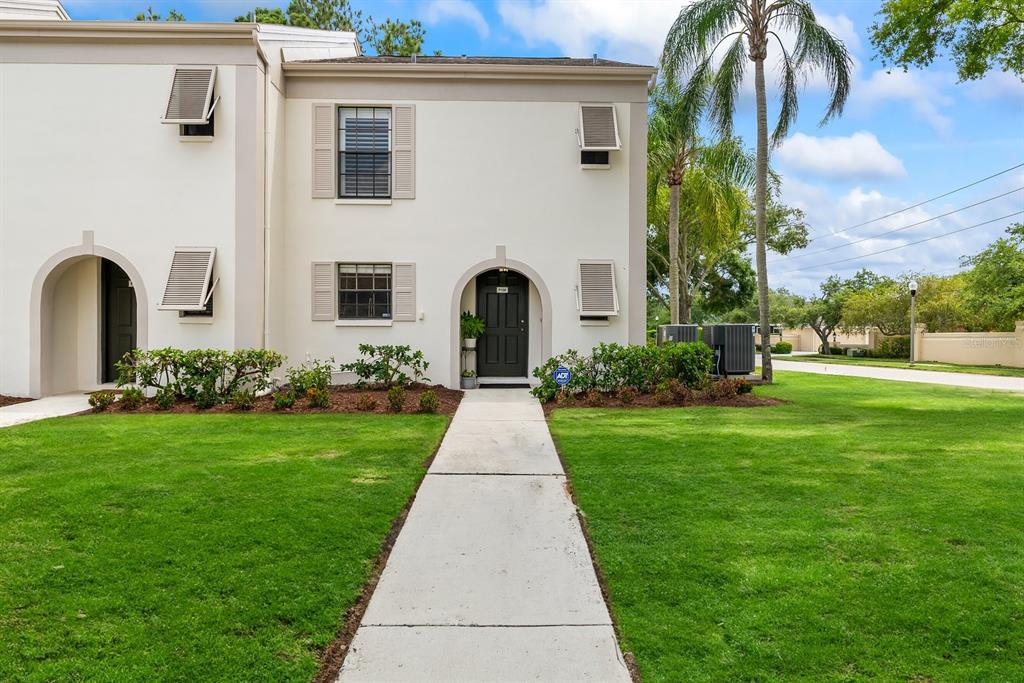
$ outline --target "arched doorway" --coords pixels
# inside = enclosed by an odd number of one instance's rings
[[[132,348],[146,348],[147,324],[145,291],[138,273],[119,253],[85,243],[54,255],[37,273],[32,292],[30,342],[30,392],[34,397],[80,390],[91,390],[117,379],[115,363]]]
[[[475,369],[479,377],[526,377],[528,373],[529,331],[529,279],[517,272],[499,268],[487,271],[476,276],[476,315],[484,320],[485,334],[478,340],[475,355]]]

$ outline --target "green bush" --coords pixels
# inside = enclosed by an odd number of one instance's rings
[[[135,349],[127,354],[117,363],[119,387],[135,385],[141,388],[167,389],[176,396],[199,401],[210,406],[227,401],[236,390],[256,392],[263,391],[270,386],[272,372],[283,364],[285,357],[274,351],[263,349],[241,349],[231,352],[215,349],[182,350],[171,348],[145,350]]]
[[[334,357],[324,361],[314,359],[304,362],[298,366],[289,368],[286,373],[287,381],[295,395],[306,395],[309,389],[326,391],[331,384],[333,370],[335,365]]]
[[[176,403],[176,396],[173,387],[167,386],[157,389],[154,399],[157,409],[166,411],[172,409]]]
[[[367,395],[361,395],[356,404],[356,409],[363,412],[371,412],[376,410],[378,406],[378,401],[371,396]]]
[[[428,389],[421,394],[419,398],[419,412],[432,414],[437,413],[440,406],[440,402],[436,392],[432,389]]]
[[[284,410],[292,408],[295,404],[296,398],[294,391],[290,390],[283,390],[275,393],[273,397],[272,406],[274,410]]]
[[[103,412],[113,404],[116,399],[116,394],[108,389],[91,393],[89,396],[88,403],[92,407],[94,412]]]
[[[236,390],[232,395],[230,400],[233,406],[236,410],[247,411],[252,410],[255,406],[255,395],[253,392],[242,390]]]
[[[309,407],[314,408],[328,408],[330,404],[330,393],[328,389],[312,387],[306,390],[306,395]]]
[[[879,341],[876,349],[870,354],[872,357],[883,358],[902,359],[909,360],[910,356],[910,337],[907,335],[882,337]]]
[[[846,353],[845,349],[841,347],[837,346],[830,346],[830,355],[845,355]]]
[[[360,344],[358,348],[363,357],[353,362],[340,366],[341,370],[355,373],[359,379],[356,384],[361,387],[372,385],[390,389],[396,386],[405,386],[412,382],[430,382],[429,378],[425,377],[425,372],[429,366],[420,350],[413,351],[409,345],[378,345]]]
[[[211,408],[221,403],[223,399],[216,391],[215,386],[207,384],[202,387],[195,396],[194,401],[195,407],[203,410]]]
[[[387,399],[389,407],[392,412],[398,413],[403,410],[406,397],[406,390],[401,386],[395,385],[390,387],[387,392]]]
[[[772,345],[772,352],[779,354],[790,354],[792,351],[792,343],[784,341],[780,341]]]
[[[145,400],[145,395],[143,390],[137,387],[127,387],[122,392],[118,404],[122,410],[131,411],[138,410],[143,404]]]
[[[601,344],[594,348],[590,356],[584,356],[574,349],[551,358],[531,373],[541,382],[532,392],[543,402],[551,401],[562,391],[572,394],[585,394],[593,389],[610,394],[626,387],[638,393],[650,393],[660,383],[675,379],[687,387],[696,388],[705,382],[713,362],[713,351],[705,343],[691,343],[677,343],[655,346]],[[570,382],[563,390],[554,382],[553,373],[559,365],[568,368],[572,375]]]
[[[467,311],[461,313],[460,322],[460,331],[462,339],[476,339],[482,336],[485,331],[485,323],[483,319],[474,315]]]

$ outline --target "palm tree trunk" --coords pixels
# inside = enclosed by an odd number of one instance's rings
[[[681,302],[681,312],[680,316],[681,322],[689,324],[691,321],[691,306],[689,282],[688,236],[689,220],[680,220],[680,276]]]
[[[679,207],[680,185],[670,183],[668,240],[669,248],[669,266],[670,322],[674,324],[679,324],[680,304],[679,251]]]
[[[762,366],[762,379],[771,384],[773,376],[770,345],[770,326],[767,273],[766,268],[766,207],[768,152],[768,141],[764,61],[762,57],[755,60],[755,84],[757,127],[755,200],[756,234],[756,243],[755,247],[761,340]]]

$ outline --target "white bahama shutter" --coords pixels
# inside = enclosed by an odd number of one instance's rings
[[[311,320],[316,321],[331,321],[336,320],[337,289],[336,285],[335,262],[313,262],[311,268]]]
[[[312,198],[336,198],[336,139],[338,133],[336,127],[336,108],[334,104],[326,103],[313,103],[312,108],[312,128],[311,132],[312,152]]]
[[[216,251],[214,247],[175,247],[163,297],[157,310],[202,311],[207,303]]]
[[[612,316],[617,315],[619,310],[615,280],[615,271],[614,260],[579,260],[578,265],[577,302],[579,312],[581,316]]]
[[[618,150],[622,147],[617,128],[617,118],[614,106],[609,104],[580,104],[580,113],[581,147],[583,151],[601,151]]]
[[[214,107],[213,92],[216,73],[216,66],[188,66],[186,67],[175,67],[167,104],[162,122],[166,124],[206,124]]]
[[[415,105],[396,105],[393,109],[392,154],[392,199],[410,199],[415,198]]]
[[[416,321],[416,268],[415,263],[395,263],[393,277],[393,305],[392,320],[397,321]]]

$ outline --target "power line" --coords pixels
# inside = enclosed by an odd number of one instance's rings
[[[867,241],[879,238],[928,223],[989,202],[1023,190],[1024,186],[1017,188],[940,215],[935,216],[910,224],[871,236],[862,238],[831,247],[805,253],[772,260],[766,263],[770,264],[796,258],[802,258],[813,255],[833,251]]]
[[[903,248],[920,244],[983,226],[998,221],[1018,215],[1024,214],[1024,210],[1003,216],[952,231],[931,237],[885,249],[840,260],[793,269],[780,273],[781,275],[830,266],[863,259],[869,257],[898,250]]]

